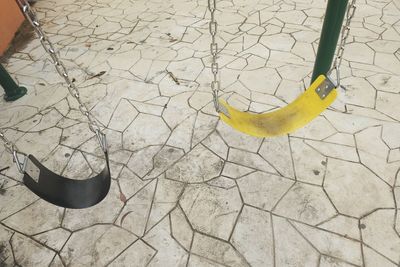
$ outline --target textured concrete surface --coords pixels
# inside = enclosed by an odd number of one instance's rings
[[[0,175],[0,265],[11,266],[348,266],[399,266],[400,259],[400,2],[396,0],[359,0],[342,66],[343,84],[346,88],[335,103],[308,126],[288,136],[266,139],[253,138],[237,132],[222,123],[213,109],[210,88],[210,67],[207,0],[95,0],[40,0],[36,5],[44,29],[51,37],[80,89],[83,98],[108,134],[113,180],[109,196],[97,206],[83,210],[69,210],[56,207],[40,199],[23,186],[9,154],[0,146],[0,167],[12,166]],[[326,2],[319,0],[276,1],[231,0],[220,1],[218,14],[221,76],[224,95],[235,107],[256,112],[262,112],[286,105],[302,92],[310,79]],[[34,154],[54,171],[75,179],[86,178],[102,168],[101,153],[82,116],[36,39],[12,56],[5,66],[19,82],[29,88],[28,95],[13,103],[0,102],[0,126],[23,151]],[[178,79],[178,85],[168,71]]]

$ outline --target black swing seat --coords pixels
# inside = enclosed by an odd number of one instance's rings
[[[60,176],[52,172],[38,161],[34,156],[28,155],[25,172],[23,179],[25,185],[33,192],[41,198],[55,205],[67,208],[76,209],[88,208],[95,205],[103,200],[109,192],[111,181],[111,175],[109,165],[108,153],[105,153],[106,165],[102,172],[95,176],[84,180],[76,180]]]

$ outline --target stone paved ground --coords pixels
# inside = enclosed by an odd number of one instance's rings
[[[0,265],[11,266],[361,266],[399,266],[400,259],[400,0],[359,0],[342,71],[343,83],[347,88],[333,106],[305,128],[287,136],[268,139],[253,138],[236,132],[220,122],[212,106],[210,88],[208,14],[205,0],[41,0],[35,5],[46,32],[51,36],[80,88],[82,96],[106,130],[111,150],[113,183],[109,194],[101,204],[85,210],[62,209],[42,201],[19,182],[21,178],[14,166],[0,175]],[[218,20],[221,25],[218,41],[224,48],[220,58],[224,91],[232,104],[240,108],[260,112],[282,106],[294,99],[309,81],[326,3],[322,0],[220,0]],[[5,66],[19,82],[29,88],[29,95],[15,102],[0,104],[0,126],[25,152],[33,153],[52,169],[69,177],[84,178],[101,169],[101,154],[82,117],[36,39],[12,56]],[[0,167],[12,166],[11,157],[0,148]],[[177,85],[167,71],[178,77]]]

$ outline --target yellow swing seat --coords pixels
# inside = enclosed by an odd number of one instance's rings
[[[321,74],[310,86],[307,90],[294,101],[288,105],[284,107],[274,111],[262,114],[258,114],[240,111],[232,107],[222,100],[219,100],[220,108],[220,116],[222,120],[233,128],[246,134],[258,137],[270,137],[282,135],[290,133],[298,129],[303,127],[314,119],[333,103],[337,96],[335,85],[330,79]]]

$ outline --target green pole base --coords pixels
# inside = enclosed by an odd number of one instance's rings
[[[26,88],[21,86],[22,87],[18,87],[18,89],[16,93],[17,94],[9,95],[5,94],[4,96],[4,100],[8,102],[17,100],[18,99],[25,95],[27,93],[27,89]]]

